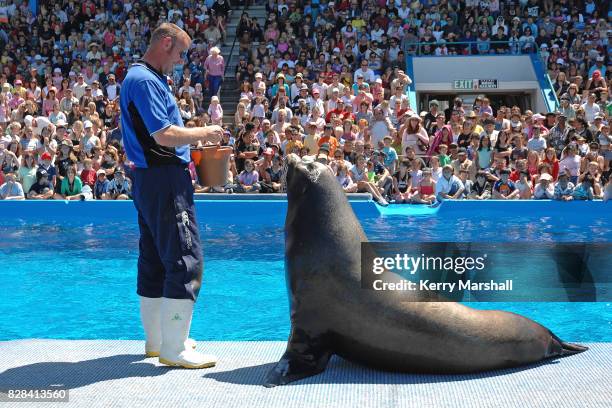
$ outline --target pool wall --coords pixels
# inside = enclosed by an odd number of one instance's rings
[[[447,201],[434,208],[426,205],[392,205],[388,207],[381,207],[369,199],[369,195],[356,195],[348,198],[358,219],[392,216],[428,216],[436,215],[449,217],[458,216],[467,217],[498,216],[503,217],[522,216],[526,215],[539,218],[572,219],[574,223],[584,222],[586,227],[591,221],[612,216],[612,202],[593,201],[563,202],[544,200],[524,200],[510,201],[498,200],[476,201]],[[86,201],[43,200],[41,201],[27,200],[25,201],[0,201],[0,220],[13,220],[19,222],[29,222],[68,221],[93,223],[111,221],[135,221],[136,211],[131,201]],[[202,199],[202,194],[196,197],[196,209],[199,221],[208,224],[231,222],[283,225],[287,208],[287,202],[284,195],[264,196],[232,195],[216,195]]]

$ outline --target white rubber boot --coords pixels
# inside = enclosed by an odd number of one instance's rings
[[[194,302],[189,299],[178,299],[162,298],[161,313],[162,342],[160,351],[159,362],[166,365],[195,369],[213,367],[216,363],[216,357],[209,355],[202,354],[189,347],[184,347],[189,334],[192,317]]]
[[[140,296],[140,315],[146,338],[145,347],[145,357],[159,357],[160,353],[162,339],[161,330],[161,312],[162,298],[151,298]],[[196,348],[196,342],[192,339],[187,339],[185,346],[194,349]]]

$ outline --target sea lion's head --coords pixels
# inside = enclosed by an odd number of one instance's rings
[[[332,171],[330,167],[315,160],[314,156],[305,156],[302,158],[297,155],[292,153],[287,156],[284,161],[284,171],[282,172],[283,178],[282,182],[286,189],[288,195],[299,194],[304,194],[310,186],[317,185],[322,182],[324,178],[328,178],[333,179]]]

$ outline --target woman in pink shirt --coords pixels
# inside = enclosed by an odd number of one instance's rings
[[[212,47],[210,50],[210,55],[205,59],[204,65],[206,72],[206,78],[209,83],[209,96],[211,97],[217,95],[220,87],[222,83],[225,67],[225,62],[223,56],[220,55],[220,51],[218,47]]]

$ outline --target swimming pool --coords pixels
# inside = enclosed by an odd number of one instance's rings
[[[104,203],[25,202],[0,204],[0,258],[3,262],[0,277],[0,340],[31,338],[77,339],[142,339],[135,288],[138,232],[131,203]],[[289,329],[288,305],[284,275],[284,242],[283,227],[285,202],[219,202],[198,203],[205,254],[204,284],[192,328],[195,339],[220,340],[286,340]],[[423,241],[490,241],[507,242],[540,240],[562,242],[612,242],[612,203],[577,203],[564,207],[558,206],[569,203],[499,203],[495,202],[446,205],[438,209],[397,207],[381,209],[370,202],[353,203],[370,241],[405,241],[418,237]],[[612,306],[611,302],[581,303],[474,303],[472,307],[504,309],[525,315],[547,326],[562,338],[569,341],[612,342]]]

